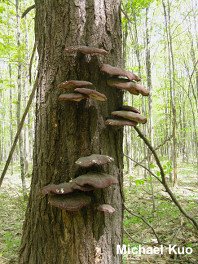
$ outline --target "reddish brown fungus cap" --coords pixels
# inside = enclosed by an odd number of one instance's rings
[[[120,108],[123,110],[130,111],[140,114],[141,112],[137,109],[133,107],[126,105],[124,105]]]
[[[124,111],[113,111],[111,114],[115,116],[121,117],[126,119],[134,121],[138,123],[142,123],[143,124],[147,122],[147,118],[137,113],[135,113],[130,111],[126,111],[122,110]]]
[[[81,208],[90,204],[91,200],[91,198],[83,193],[71,193],[73,194],[64,195],[60,196],[60,195],[49,196],[49,202],[52,206],[56,207],[70,211],[77,211],[81,209]]]
[[[113,79],[109,79],[107,82],[109,86],[118,88],[124,90],[128,91],[132,94],[137,95],[142,94],[143,96],[147,96],[149,95],[149,91],[145,89],[145,88],[138,84],[134,82],[121,78],[111,78]]]
[[[100,70],[107,73],[108,74],[113,75],[124,76],[128,78],[130,80],[140,81],[141,80],[138,76],[133,73],[121,68],[110,66],[112,65],[107,64],[103,64]]]
[[[95,187],[93,188],[106,188],[113,184],[117,184],[118,182],[114,177],[108,174],[95,172],[90,172],[86,174],[80,176],[73,180],[79,185],[82,186],[89,184],[88,185]]]
[[[57,88],[62,89],[73,89],[79,87],[92,86],[93,84],[91,82],[79,80],[68,80],[70,81],[65,81],[59,84]]]
[[[108,126],[119,126],[117,127],[126,126],[135,126],[139,123],[136,122],[134,122],[127,120],[122,119],[124,120],[122,120],[108,119],[105,121],[105,125]]]
[[[115,212],[115,210],[111,205],[107,204],[101,204],[103,205],[99,205],[96,209],[99,211],[107,212],[111,214]]]
[[[84,99],[87,99],[87,96],[84,95],[79,93],[72,93],[68,94],[63,94],[59,96],[58,100],[61,101],[74,101],[78,102]]]
[[[94,188],[93,187],[88,185],[84,186],[81,186],[74,182],[70,182],[70,184],[73,190],[80,190],[85,192],[94,190]]]
[[[90,167],[94,165],[101,165],[115,161],[114,160],[113,158],[105,155],[96,154],[92,154],[92,155],[84,157],[79,158],[75,163],[80,166],[83,167]]]
[[[73,91],[78,92],[87,96],[92,99],[96,100],[97,101],[106,101],[107,99],[105,95],[94,90],[93,90],[86,88],[77,88]]]
[[[47,195],[45,194],[51,193],[60,194],[64,194],[73,192],[73,188],[72,188],[70,183],[62,183],[57,185],[53,184],[50,184],[42,188],[42,194]]]
[[[65,51],[68,53],[80,52],[86,55],[87,54],[97,54],[106,55],[108,52],[106,50],[94,47],[84,46],[71,46],[66,48],[65,47]]]

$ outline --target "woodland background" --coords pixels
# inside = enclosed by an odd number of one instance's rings
[[[150,91],[150,96],[146,98],[125,94],[124,99],[125,104],[132,105],[140,110],[148,119],[147,124],[139,128],[157,152],[164,169],[169,185],[184,208],[198,220],[198,193],[197,189],[198,179],[198,39],[197,27],[198,23],[198,2],[194,0],[187,1],[167,0],[158,1],[124,0],[122,4],[123,54],[125,68],[137,74],[142,80],[141,84]],[[131,209],[136,215],[144,217],[146,222],[152,225],[160,238],[169,243],[174,243],[185,246],[191,246],[194,250],[192,256],[172,256],[174,262],[196,263],[198,247],[198,237],[192,225],[179,211],[157,180],[151,177],[150,173],[139,165],[146,167],[158,176],[161,175],[148,148],[132,127],[125,127],[124,132],[124,182],[125,204],[129,210],[125,212],[124,226],[125,232],[124,243],[134,246],[144,243],[154,242],[156,238],[148,225],[139,217],[130,214]],[[34,8],[22,19],[21,17],[24,11],[35,2],[31,1],[6,0],[0,2],[0,22],[1,26],[0,37],[0,169],[3,170],[18,127],[20,119],[24,111],[35,80],[38,57],[36,51],[34,54]],[[31,178],[34,135],[34,129],[35,99],[26,118],[24,126],[0,192],[0,219],[0,263],[9,263],[16,260],[17,252],[20,242],[22,225]],[[128,259],[132,258],[135,264],[141,257],[128,256]],[[171,256],[164,256],[160,261],[165,264],[164,259]],[[145,258],[142,263],[148,263]],[[151,263],[155,263],[154,256]]]

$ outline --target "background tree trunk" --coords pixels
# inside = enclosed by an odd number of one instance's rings
[[[20,122],[21,106],[21,82],[22,84],[21,79],[22,75],[21,70],[22,72],[21,56],[21,52],[20,50],[21,46],[20,41],[21,43],[20,36],[20,25],[19,6],[19,2],[20,1],[16,0],[16,7],[17,25],[17,38],[18,56],[18,78],[17,82],[18,88],[17,110],[17,126],[19,127]],[[23,138],[22,133],[20,133],[19,138],[19,149],[20,161],[21,175],[22,187],[24,198],[27,199],[27,194],[25,177],[24,162],[24,155],[23,142]]]
[[[72,1],[36,0],[36,16],[35,21],[36,41],[38,41],[39,65],[39,81],[37,97],[36,126],[33,172],[29,204],[26,213],[26,217],[20,253],[19,263],[44,264],[62,263],[66,264],[79,263],[83,264],[96,263],[96,258],[101,258],[101,263],[107,264],[121,263],[121,256],[116,254],[116,245],[122,243],[122,176],[123,162],[122,147],[123,133],[122,129],[114,129],[110,127],[105,127],[104,120],[110,116],[111,112],[122,105],[122,91],[106,86],[107,75],[100,73],[100,65],[104,62],[117,66],[121,66],[121,33],[120,0],[76,0]],[[76,212],[70,212],[53,207],[48,204],[48,198],[41,195],[41,188],[50,183],[59,183],[68,181],[86,172],[75,165],[75,161],[80,157],[92,154],[93,153],[107,154],[115,159],[113,164],[104,166],[104,171],[113,175],[118,179],[120,184],[103,190],[96,190],[88,194],[92,199],[91,205]],[[99,102],[91,101],[88,106],[86,102],[58,102],[58,95],[65,92],[57,90],[57,85],[62,81],[71,79],[87,80],[94,83],[96,89],[107,96],[107,102]],[[64,52],[64,48],[72,45],[85,45],[105,48],[109,53],[106,57],[77,54],[71,56]],[[95,211],[94,206],[99,203],[110,203],[117,211],[112,215],[104,215],[104,213]]]

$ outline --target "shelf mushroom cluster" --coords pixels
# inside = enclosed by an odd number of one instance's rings
[[[59,84],[58,87],[60,89],[72,89],[75,91],[72,93],[61,94],[58,99],[60,101],[74,101],[78,102],[85,99],[90,99],[90,98],[97,101],[106,101],[107,99],[105,95],[94,90],[87,88],[83,88],[86,86],[90,86],[94,85],[92,83],[87,81],[73,80],[68,80],[70,81],[65,81]]]
[[[114,67],[108,64],[103,64],[100,70],[105,73],[110,75],[114,77],[107,80],[107,84],[112,87],[114,87],[125,91],[129,91],[132,94],[137,95],[141,94],[144,96],[148,96],[150,92],[136,82],[141,80],[140,78],[133,73],[124,69],[116,67]],[[114,126],[135,126],[139,123],[143,124],[147,122],[147,118],[141,115],[139,111],[133,107],[129,106],[122,106],[122,108],[118,110],[111,113],[112,115],[117,117],[119,119],[108,119],[105,121],[105,125]],[[127,78],[123,78],[123,76],[125,77]]]
[[[66,182],[56,185],[54,184],[50,184],[42,188],[42,194],[44,195],[48,194],[49,198],[48,200],[51,205],[56,207],[70,211],[78,211],[83,207],[89,205],[91,202],[91,197],[84,192],[92,191],[96,189],[101,189],[109,187],[111,185],[119,183],[114,177],[108,174],[100,172],[91,171],[85,174],[81,175],[74,179],[70,182]],[[81,167],[88,168],[94,166],[99,166],[115,161],[111,157],[104,155],[96,154],[92,154],[92,155],[84,157],[79,158],[75,163]],[[103,204],[96,207],[97,210],[112,213],[116,210],[112,206],[107,204]]]
[[[107,100],[106,96],[103,94],[98,92],[98,91],[91,89],[85,87],[88,86],[92,86],[94,85],[90,82],[81,80],[68,80],[70,81],[65,81],[59,84],[58,87],[60,89],[73,89],[74,93],[68,93],[60,95],[58,100],[61,101],[73,101],[78,102],[85,99],[92,99],[97,101],[101,101],[103,102]],[[79,52],[85,55],[91,54],[95,54],[106,55],[108,52],[106,50],[98,48],[85,46],[73,46],[65,48],[66,53],[75,53]]]
[[[78,211],[83,207],[89,205],[92,201],[91,197],[88,193],[93,190],[107,188],[111,185],[118,183],[117,179],[111,175],[101,172],[97,172],[93,170],[79,176],[69,182],[65,182],[58,184],[50,184],[42,188],[42,195],[48,195],[48,201],[52,206],[71,211]],[[149,92],[139,84],[140,78],[131,72],[120,68],[114,67],[108,64],[103,64],[100,70],[112,77],[107,80],[107,84],[111,87],[113,87],[130,92],[132,94],[137,95],[141,94],[144,96],[148,96]],[[57,88],[74,91],[70,93],[61,94],[58,99],[60,101],[72,101],[79,102],[82,100],[92,99],[98,101],[106,101],[107,99],[105,95],[87,87],[93,86],[92,82],[81,80],[67,80],[59,84]],[[118,126],[135,126],[139,123],[145,124],[147,121],[146,117],[142,116],[138,110],[130,106],[122,106],[121,108],[111,113],[117,119],[108,119],[105,121],[105,125]],[[113,158],[105,155],[95,154],[88,156],[79,158],[75,163],[79,166],[86,168],[103,165],[107,163],[113,162]],[[93,47],[81,46],[71,46],[66,48],[65,47],[65,52],[70,54],[81,53],[85,55],[92,55],[94,54],[105,55],[109,52],[103,49]],[[110,204],[98,204],[94,207],[99,211],[113,213],[115,210]]]

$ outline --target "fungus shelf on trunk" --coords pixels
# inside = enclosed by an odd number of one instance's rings
[[[57,185],[55,184],[50,184],[42,188],[42,194],[46,195],[47,194],[54,193],[60,195],[61,195],[73,192],[75,190],[88,191],[92,191],[94,188],[91,186],[81,186],[77,184],[74,182],[65,182]]]
[[[68,53],[80,52],[86,55],[89,54],[97,54],[106,55],[109,53],[106,50],[94,47],[84,46],[71,46],[66,48],[65,47],[65,51]]]
[[[59,96],[58,100],[61,101],[73,101],[78,102],[85,99],[88,99],[88,97],[82,94],[78,93],[71,93],[67,94],[63,94]]]
[[[133,107],[127,105],[123,105],[121,108],[121,110],[131,111],[136,113],[141,114],[141,112],[137,109]]]
[[[142,94],[143,96],[147,96],[149,95],[149,91],[145,89],[145,88],[138,84],[132,81],[126,80],[128,79],[120,78],[112,78],[107,81],[107,84],[112,87],[116,87],[117,88],[128,91],[132,94],[137,95]]]
[[[116,179],[112,176],[108,174],[95,172],[87,172],[89,173],[79,176],[73,180],[76,183],[81,186],[85,186],[87,185],[91,186],[95,188],[100,188],[100,189],[109,187],[109,186],[113,184],[117,184],[118,183],[117,179]]]
[[[124,111],[113,111],[111,114],[115,116],[121,117],[125,119],[131,120],[136,122],[139,123],[145,124],[147,122],[147,118],[137,113],[135,113],[131,111],[126,111],[122,110]]]
[[[77,211],[81,209],[81,208],[90,204],[91,202],[91,197],[88,196],[83,193],[74,193],[76,194],[71,193],[73,194],[63,195],[57,195],[49,196],[49,198],[48,200],[51,205],[58,208],[67,210],[68,211]]]
[[[105,125],[108,126],[115,126],[119,127],[126,126],[135,126],[139,123],[136,122],[134,122],[127,120],[121,119],[123,120],[112,119],[108,119],[105,121]]]
[[[81,94],[85,95],[85,96],[97,101],[106,101],[107,99],[107,98],[104,94],[97,92],[97,91],[86,88],[77,88],[73,91],[76,92],[77,92]]]
[[[98,211],[107,212],[111,214],[115,212],[115,210],[111,205],[107,204],[104,204],[100,205],[96,208]]]
[[[92,155],[79,158],[75,163],[80,166],[83,167],[87,168],[92,166],[95,165],[103,165],[107,163],[113,162],[114,160],[113,158],[106,155],[94,154],[92,154]]]
[[[108,73],[106,74],[113,75],[124,76],[128,78],[130,80],[140,81],[141,80],[138,76],[131,72],[121,68],[110,66],[112,65],[107,64],[103,64],[100,70],[103,72]]]
[[[79,87],[92,86],[93,84],[91,82],[79,80],[68,80],[70,81],[65,81],[60,83],[57,87],[57,88],[62,89],[74,89]]]
[[[64,194],[73,192],[74,190],[71,185],[70,183],[62,183],[57,185],[53,184],[50,184],[42,188],[42,194],[46,195],[47,194],[51,193],[60,194]]]

